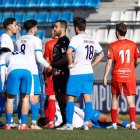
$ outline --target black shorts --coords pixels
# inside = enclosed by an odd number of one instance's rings
[[[54,90],[59,93],[62,94],[66,94],[66,88],[69,75],[69,69],[65,69],[67,70],[61,70],[61,73],[58,75],[57,76],[53,76],[53,80]]]

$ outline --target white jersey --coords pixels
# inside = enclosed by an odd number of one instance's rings
[[[40,39],[39,38],[32,35],[26,34],[28,35],[24,35],[18,38],[16,42],[16,44],[18,51],[20,51],[24,53],[25,53],[26,58],[28,62],[30,65],[32,74],[38,74],[38,70],[37,63],[38,62],[45,67],[48,67],[49,65],[45,59],[43,58],[42,49],[42,44]]]
[[[3,33],[0,38],[0,48],[7,47],[5,48],[9,48],[13,53],[14,49],[14,45],[12,40],[10,36],[11,35],[6,34],[8,33]]]
[[[30,67],[27,62],[26,59],[25,55],[21,54],[23,53],[17,52],[8,52],[4,54],[0,57],[0,63],[1,71],[0,71],[2,83],[2,87],[4,87],[4,85],[6,77],[5,77],[7,73],[9,74],[10,72],[16,69],[26,69],[30,71]]]
[[[74,75],[85,74],[93,73],[93,69],[91,65],[91,63],[93,59],[95,53],[101,53],[102,51],[102,49],[98,42],[97,42],[92,39],[93,38],[89,36],[85,33],[81,33],[81,34],[74,36],[71,40],[69,46],[69,48],[72,48],[74,52],[74,62],[76,62],[77,63],[74,68],[70,69],[70,75]]]
[[[72,124],[74,128],[79,128],[83,125],[84,121],[84,112],[79,108],[75,106],[74,107],[74,111],[73,120]],[[56,110],[55,117],[56,115],[55,126],[56,126],[60,125],[62,122],[62,118],[59,107],[60,106],[56,105]]]

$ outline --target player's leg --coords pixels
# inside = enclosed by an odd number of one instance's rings
[[[11,121],[13,113],[13,105],[14,99],[14,95],[8,94],[7,93],[7,97],[6,110],[6,126],[3,128],[6,130],[10,130],[11,128]]]
[[[117,110],[118,106],[119,94],[112,94],[111,108],[111,113],[112,125],[108,126],[107,129],[117,129]]]
[[[58,126],[56,127],[61,127],[66,124],[66,99],[67,97],[66,92],[66,88],[69,74],[69,70],[62,70],[60,74],[61,75],[55,76],[53,77],[54,87],[54,88],[56,92],[56,96],[60,110],[61,111],[62,119],[63,122]]]
[[[67,97],[68,95],[67,99],[66,112],[66,122],[67,126],[66,124],[65,126],[61,128],[56,128],[59,130],[73,130],[72,122],[73,118],[74,110],[74,97],[76,96],[80,96],[81,86],[80,81],[81,83],[80,77],[76,75],[73,75],[69,77],[67,84]]]
[[[57,130],[73,130],[72,121],[73,121],[74,107],[74,96],[72,96],[68,95],[67,99],[66,112],[66,125],[60,128],[57,128]]]
[[[37,126],[37,120],[39,112],[40,100],[40,93],[41,95],[40,84],[39,75],[33,75],[34,89],[34,97],[36,101],[36,103],[35,104],[31,102],[31,115],[32,113],[31,119],[31,124],[32,122],[31,126],[31,129],[40,130],[41,128]]]
[[[21,112],[21,125],[18,126],[18,129],[21,130],[28,130],[29,129],[27,125],[26,125],[28,117],[29,107],[29,95],[25,94],[22,94],[22,98],[21,101],[22,99]]]
[[[136,80],[132,81],[134,82],[129,82],[124,84],[124,93],[126,97],[129,107],[130,122],[131,128],[132,129],[136,129],[135,123],[136,113],[135,102],[136,88]]]
[[[83,89],[81,90],[83,94],[84,93],[83,95],[85,103],[85,107],[84,111],[85,113],[84,120],[84,124],[83,126],[84,130],[88,130],[88,124],[92,114],[92,105],[91,98],[93,83],[94,79],[94,75],[92,74],[85,74],[81,77],[83,77],[82,86],[81,88]]]
[[[20,82],[20,87],[21,99],[20,97],[21,101],[20,100],[21,108],[21,125],[18,126],[18,129],[23,130],[27,130],[29,129],[27,125],[26,125],[28,117],[29,105],[29,94],[31,93],[32,81],[32,76],[30,71],[26,70],[22,70],[22,76]]]
[[[11,128],[11,122],[13,111],[13,104],[15,95],[19,93],[19,89],[20,81],[21,74],[20,70],[14,70],[10,72],[7,79],[6,88],[7,97],[6,110],[6,124],[5,128],[6,130],[10,130]]]
[[[54,120],[55,122],[55,116],[56,108],[55,101],[56,101],[54,88],[53,85],[52,76],[48,77],[46,79],[46,85],[47,83],[45,90],[46,88],[46,92],[47,100],[46,98],[47,102],[47,107],[45,111],[49,121],[49,123],[43,127],[46,128],[54,128],[55,124]]]

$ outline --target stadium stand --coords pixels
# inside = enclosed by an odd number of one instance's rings
[[[113,11],[111,15],[110,21],[113,22],[115,22],[122,21],[123,17],[123,12],[119,11]]]
[[[123,21],[135,21],[136,19],[136,11],[125,11],[123,15]]]
[[[107,43],[108,31],[107,29],[98,29],[96,32],[95,36],[95,40],[99,41],[99,43]]]
[[[16,12],[15,15],[15,19],[18,20],[16,21],[21,23],[24,22],[25,17],[25,13],[23,12]]]

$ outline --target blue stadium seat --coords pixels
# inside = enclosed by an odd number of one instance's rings
[[[25,21],[28,20],[32,19],[35,20],[37,19],[37,13],[33,12],[27,12],[25,17]]]
[[[51,7],[60,7],[58,8],[62,7],[62,4],[63,0],[52,0],[50,4]]]
[[[4,4],[5,0],[0,0],[0,8],[4,8]]]
[[[9,8],[16,7],[16,0],[6,0],[4,4],[4,7]]]
[[[24,30],[22,30],[21,35],[26,35],[26,31]]]
[[[28,8],[28,4],[27,6],[29,0],[17,0],[17,8]]]
[[[78,0],[76,1],[75,1],[74,5],[77,7],[85,7],[87,2],[87,0]]]
[[[17,22],[24,22],[25,17],[25,13],[23,12],[17,12],[19,11],[15,12],[15,18]]]
[[[37,19],[38,22],[48,22],[49,18],[49,13],[47,12],[38,12]]]
[[[6,31],[4,30],[0,30],[0,36]]]
[[[2,22],[7,18],[9,18],[14,17],[14,13],[10,12],[4,12],[2,18]]]
[[[54,21],[59,20],[60,16],[60,13],[58,12],[50,12],[49,17],[49,22],[56,22]]]
[[[2,22],[2,13],[0,11],[0,22]]]
[[[41,39],[42,43],[45,43],[46,37],[46,31],[44,30],[38,30],[37,33],[37,37],[39,37]]]
[[[28,6],[34,8],[39,7],[40,1],[41,0],[29,0]]]
[[[60,19],[65,20],[68,22],[72,22],[73,20],[73,12],[67,12],[69,11],[65,12],[65,11],[61,13]]]
[[[88,0],[86,5],[90,8],[96,8],[100,6],[100,0]]]
[[[74,6],[74,0],[64,0],[63,5],[64,7],[73,8]]]
[[[40,3],[40,7],[47,8],[51,7],[50,6],[50,0],[41,0]]]

